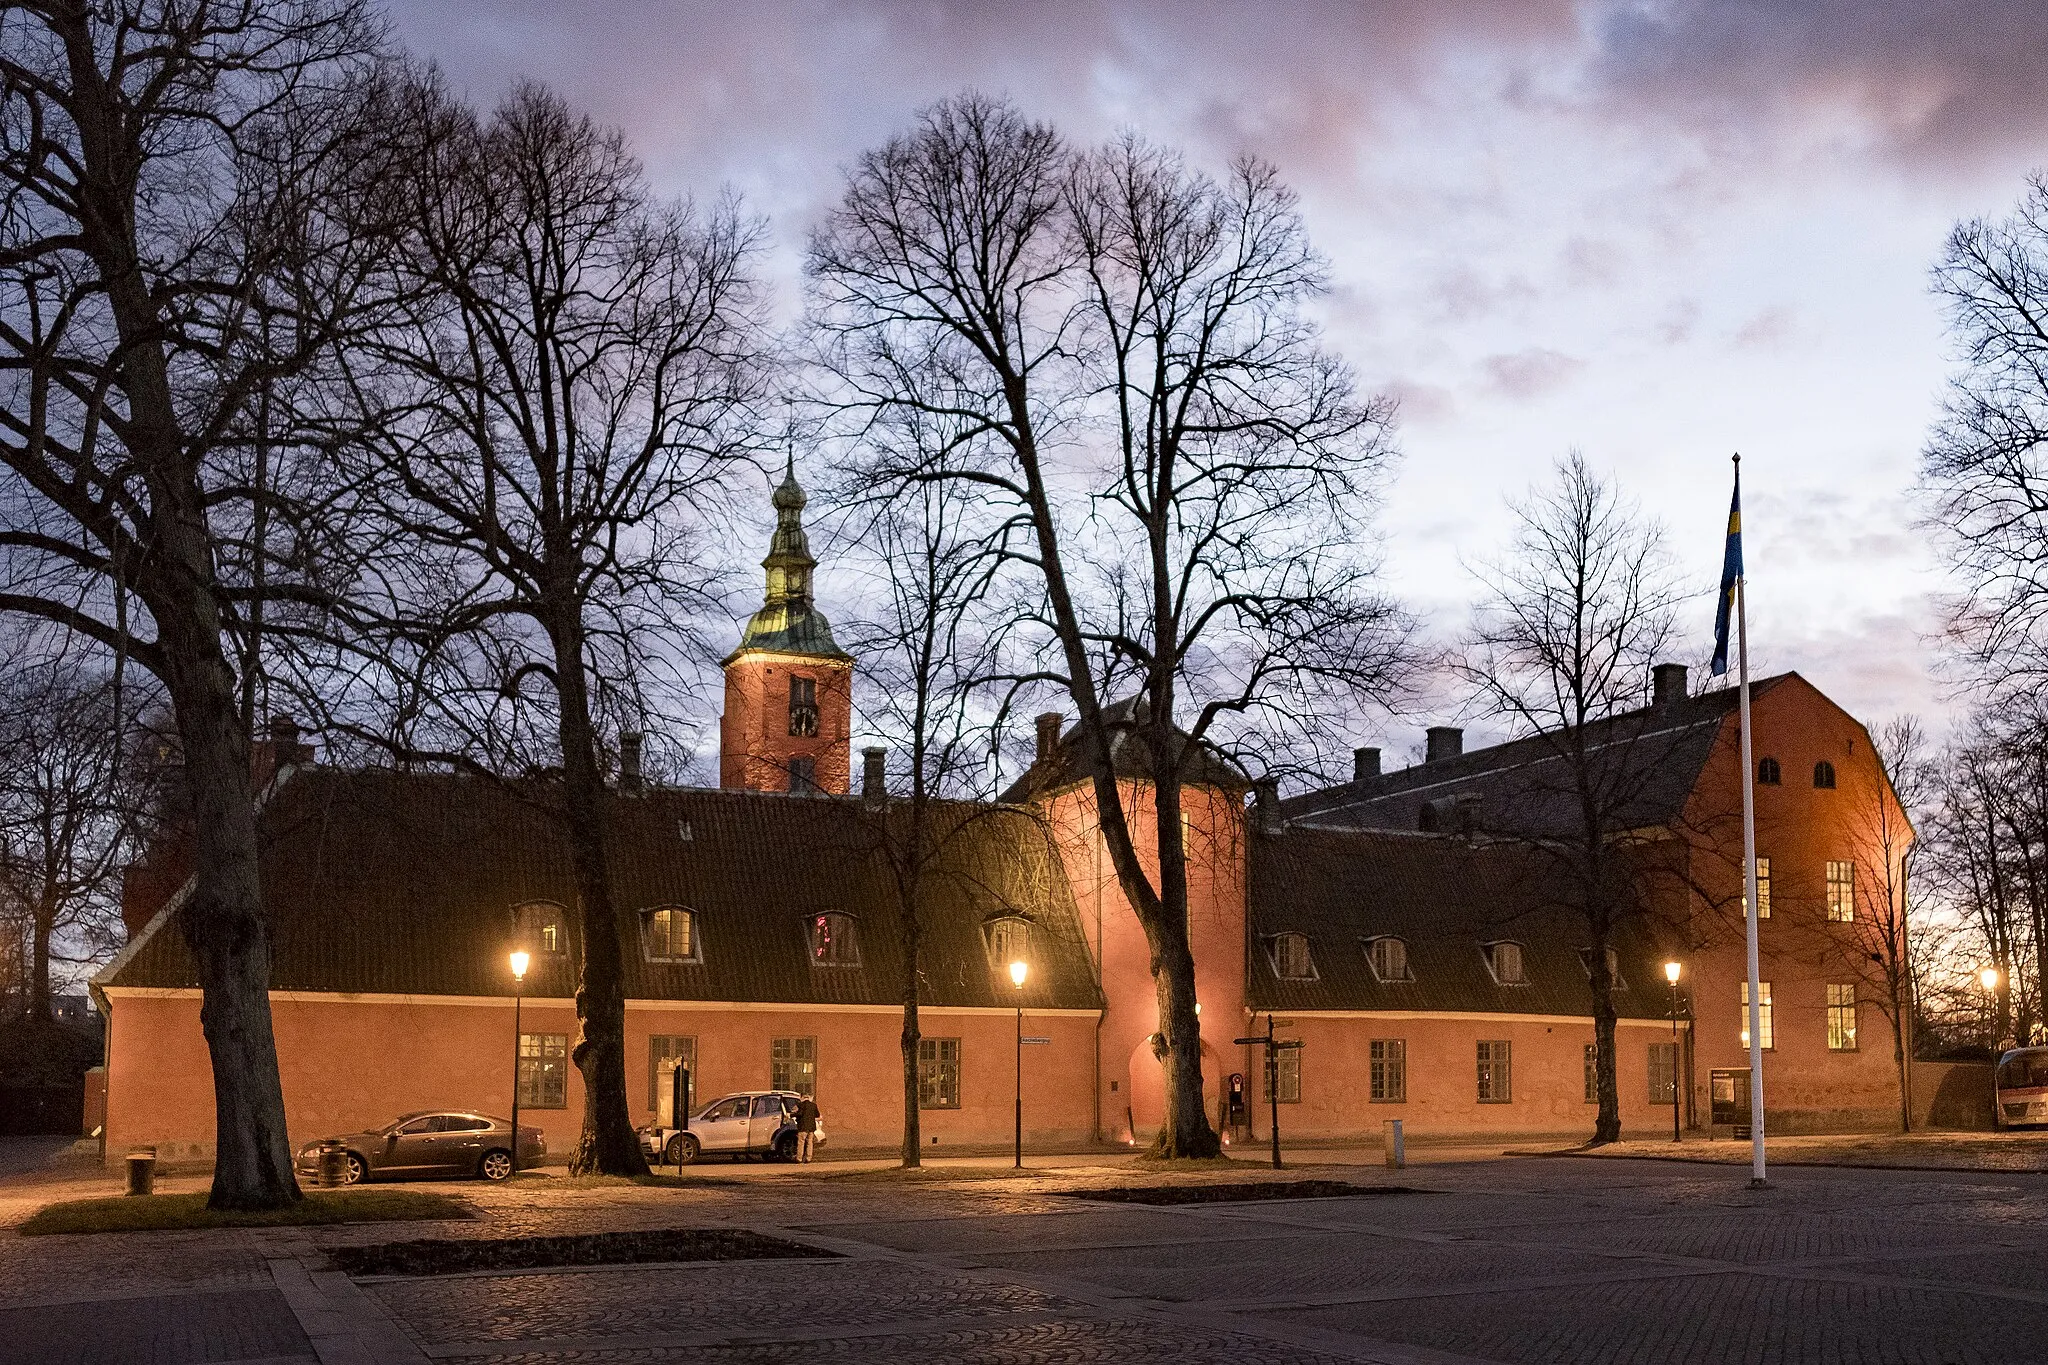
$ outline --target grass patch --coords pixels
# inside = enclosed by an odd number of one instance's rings
[[[593,1234],[492,1239],[433,1239],[369,1246],[328,1248],[329,1259],[351,1276],[403,1275],[415,1276],[569,1266],[618,1265],[658,1262],[720,1261],[836,1257],[837,1253],[739,1229],[716,1228],[610,1232]]]
[[[382,1221],[467,1219],[474,1216],[466,1202],[446,1194],[402,1189],[309,1190],[298,1203],[283,1209],[259,1211],[219,1211],[206,1208],[206,1191],[138,1197],[112,1196],[58,1202],[43,1207],[19,1226],[22,1235],[69,1234],[249,1227],[325,1225]]]
[[[1301,1180],[1149,1186],[1128,1186],[1066,1192],[1069,1198],[1160,1206],[1229,1202],[1370,1197],[1432,1193],[1424,1190],[1398,1186],[1364,1186],[1331,1180]]]

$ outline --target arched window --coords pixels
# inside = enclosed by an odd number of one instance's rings
[[[1816,763],[1814,769],[1813,782],[1814,788],[1831,789],[1836,788],[1836,775],[1834,767],[1831,762],[1823,760]]]
[[[1008,915],[990,921],[985,928],[990,957],[996,967],[1003,970],[1016,961],[1031,962],[1031,923],[1020,916]]]
[[[514,911],[516,945],[530,952],[555,956],[565,955],[568,950],[566,909],[556,902],[538,901],[519,905]]]
[[[859,958],[855,919],[849,915],[833,911],[811,917],[809,924],[811,959],[815,965],[859,965]]]
[[[702,960],[694,912],[683,907],[663,906],[643,912],[643,939],[646,959],[651,962],[693,963]]]
[[[1287,980],[1315,980],[1316,976],[1307,936],[1294,932],[1284,932],[1271,937],[1270,948],[1273,969],[1277,977]]]
[[[1385,936],[1366,940],[1368,959],[1375,976],[1380,982],[1407,982],[1413,979],[1408,963],[1407,944],[1398,937]]]
[[[1483,945],[1488,966],[1497,983],[1504,985],[1527,984],[1523,954],[1523,945],[1509,940]]]
[[[1757,782],[1761,785],[1781,785],[1781,768],[1778,760],[1773,757],[1764,757],[1758,761]]]

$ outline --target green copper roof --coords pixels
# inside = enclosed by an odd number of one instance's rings
[[[750,651],[764,651],[845,660],[852,658],[836,645],[828,620],[815,606],[812,597],[812,575],[816,562],[809,551],[801,515],[808,499],[793,475],[793,460],[772,496],[778,519],[768,554],[762,563],[767,575],[764,605],[750,618],[738,646],[724,662]]]

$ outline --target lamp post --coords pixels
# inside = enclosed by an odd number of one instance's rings
[[[1022,1030],[1022,990],[1028,974],[1028,964],[1021,959],[1010,963],[1010,975],[1017,990],[1016,1005],[1016,1078],[1014,1168],[1021,1170],[1022,1098],[1021,1073],[1023,1037]]]
[[[1679,1088],[1680,1064],[1680,1044],[1678,1026],[1678,983],[1681,973],[1681,964],[1676,960],[1665,963],[1664,969],[1670,989],[1673,1052],[1672,1064],[1673,1118],[1673,1139],[1675,1143],[1681,1141]]]
[[[516,949],[510,955],[509,962],[515,983],[514,1063],[511,1114],[511,1142],[513,1154],[512,1167],[515,1176],[519,1165],[521,1147],[518,1130],[519,1100],[519,1067],[520,1063],[523,995],[523,979],[530,961],[529,953]]]
[[[1995,966],[1988,966],[1980,971],[1979,978],[1987,997],[1987,1031],[1994,1062],[1999,1049],[2000,1040],[1999,1035],[2000,1024],[1998,1006],[1998,991],[2001,979],[2000,969]]]

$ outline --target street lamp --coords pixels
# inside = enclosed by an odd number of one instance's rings
[[[514,1064],[511,1115],[512,1170],[515,1176],[519,1167],[520,1143],[518,1128],[519,1104],[519,1071],[521,1047],[521,1014],[523,1002],[523,978],[529,966],[530,956],[525,950],[515,950],[510,954],[509,963],[515,982]]]
[[[1680,1072],[1680,1045],[1678,1027],[1678,983],[1681,973],[1681,964],[1675,960],[1664,963],[1664,970],[1670,988],[1673,1053],[1672,1063],[1673,1119],[1673,1139],[1675,1143],[1681,1141],[1680,1130],[1679,1078]]]
[[[1987,966],[1980,971],[1979,978],[1987,997],[1987,1015],[1991,1049],[1994,1054],[1998,1051],[1999,1039],[1998,999],[1997,994],[2001,979],[2000,969],[1995,966]]]
[[[1022,992],[1028,973],[1028,964],[1021,959],[1011,962],[1009,969],[1011,978],[1018,992],[1016,999],[1016,1077],[1014,1168],[1021,1170],[1022,1099],[1021,1074],[1023,1038],[1022,1031]]]

